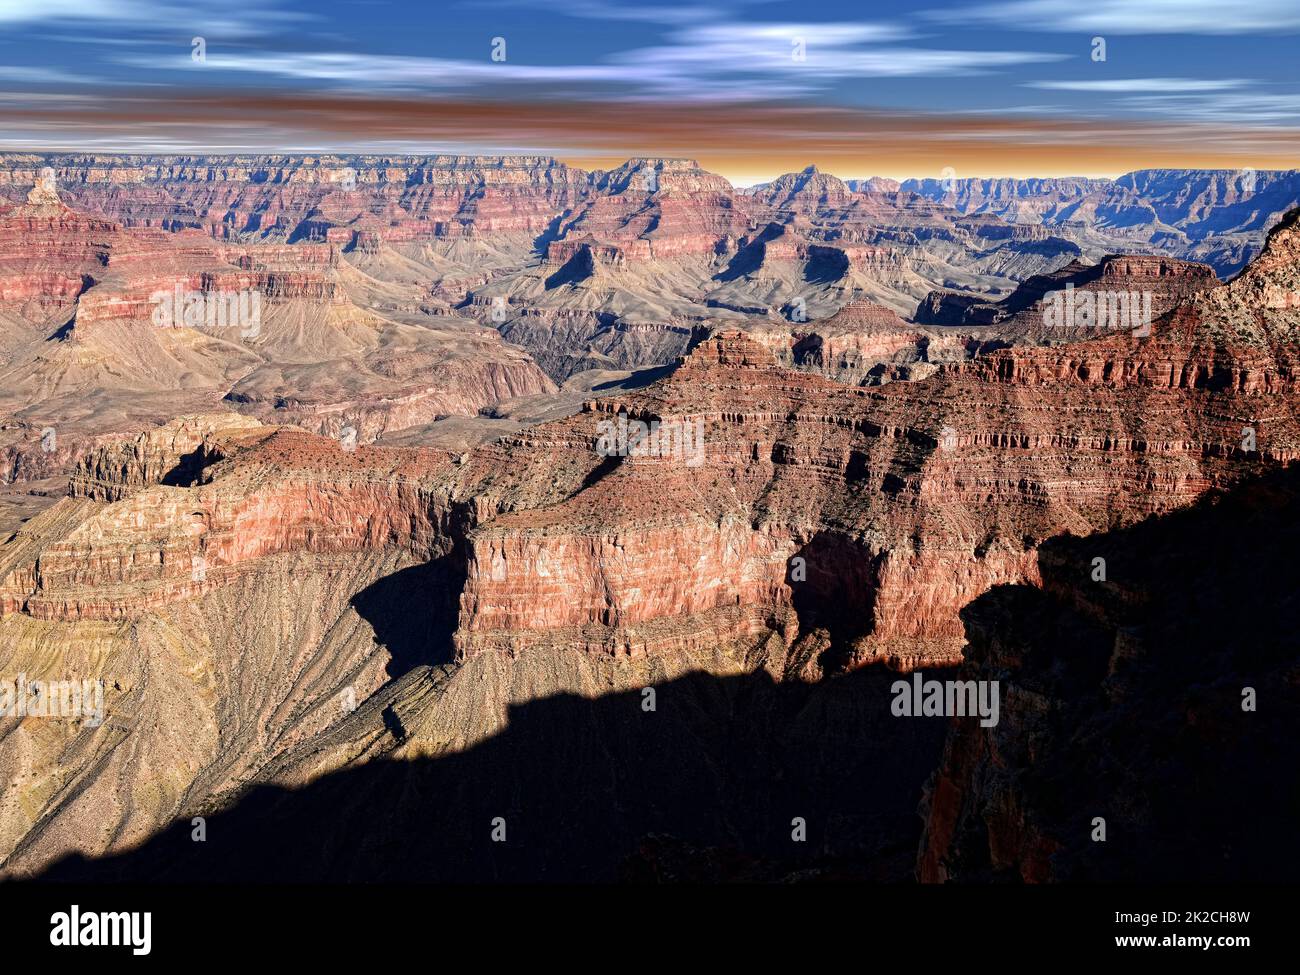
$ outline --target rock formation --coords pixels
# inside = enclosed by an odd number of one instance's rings
[[[4,445],[6,480],[32,479],[67,469],[109,437],[132,435],[181,413],[227,409],[336,436],[349,426],[364,444],[394,429],[416,426],[450,415],[472,415],[505,399],[554,392],[556,387],[527,356],[481,324],[425,307],[428,291],[413,280],[381,281],[354,267],[330,244],[263,245],[226,243],[192,230],[171,231],[124,226],[68,208],[43,183],[30,192],[35,203],[0,207],[0,416],[20,418],[29,436]],[[56,451],[40,435],[48,429],[57,433]]]
[[[18,202],[48,166],[73,209],[113,221],[128,230],[188,231],[246,247],[258,242],[333,248],[347,265],[366,274],[371,294],[384,293],[383,304],[448,318],[469,317],[523,346],[557,385],[581,370],[657,367],[674,361],[695,326],[716,321],[828,319],[850,304],[871,301],[907,317],[930,292],[952,290],[1005,295],[1031,276],[1053,273],[1073,260],[1092,263],[1107,255],[1140,253],[1208,263],[1223,275],[1236,270],[1258,250],[1266,228],[1299,199],[1292,174],[1143,171],[1115,180],[843,180],[811,168],[741,192],[689,159],[636,158],[610,170],[587,172],[542,156],[233,156],[219,157],[6,155],[0,158],[0,193]]]
[[[1130,242],[1121,249],[1131,253],[1142,243],[1172,257],[1209,263],[1222,278],[1237,272],[1258,252],[1268,229],[1300,201],[1300,170],[1181,170],[1155,169],[1131,172],[1112,180],[1078,178],[905,180],[901,188],[952,206],[960,212],[992,214],[1015,224],[1040,224],[1070,236],[1098,234]]]
[[[1083,860],[1051,860],[1078,841],[1028,785],[993,774],[1021,739],[957,727],[937,763],[922,838],[897,820],[929,752],[883,715],[882,668],[1020,668],[1006,728],[1050,732],[1035,708],[1101,717],[1100,738],[1047,737],[1048,769],[1069,769],[1074,747],[1134,727],[1129,718],[1097,699],[1099,646],[1124,659],[1152,659],[1132,600],[1168,599],[1152,632],[1174,641],[1187,594],[1158,596],[1160,564],[1096,597],[1061,583],[1088,574],[1092,549],[1063,537],[1116,544],[1270,477],[1286,477],[1300,452],[1296,413],[1300,210],[1287,215],[1246,273],[1222,286],[1202,267],[1122,256],[1063,272],[1070,280],[1167,284],[1148,336],[1118,330],[1073,341],[908,323],[862,295],[880,253],[872,216],[917,207],[930,238],[979,236],[994,218],[956,224],[922,197],[856,192],[812,172],[758,196],[766,220],[715,253],[714,272],[755,283],[772,267],[801,262],[846,300],[837,316],[807,324],[736,313],[685,325],[632,315],[644,255],[701,284],[695,244],[731,226],[674,212],[673,198],[714,198],[724,190],[686,161],[642,160],[596,179],[595,200],[548,161],[495,168],[449,249],[348,251],[329,243],[256,243],[86,218],[1,213],[83,275],[81,290],[44,286],[11,252],[13,279],[29,274],[50,312],[36,325],[27,296],[6,307],[11,396],[93,415],[67,491],[0,544],[0,674],[103,679],[105,721],[0,718],[0,871],[31,875],[66,854],[123,853],[177,819],[239,810],[253,782],[283,793],[322,781],[323,806],[365,817],[363,778],[380,776],[374,796],[463,790],[398,765],[498,752],[522,712],[575,738],[572,753],[615,780],[590,750],[621,756],[644,740],[597,705],[570,719],[529,703],[565,695],[624,703],[643,688],[688,685],[669,740],[682,746],[697,727],[724,741],[726,700],[769,731],[744,730],[744,744],[796,766],[769,727],[782,714],[815,750],[844,716],[846,749],[868,733],[895,789],[863,823],[800,771],[781,800],[819,795],[825,817],[849,817],[843,844],[897,880],[899,848],[919,849],[922,880],[993,874],[1032,880],[1094,874]],[[445,411],[556,392],[524,352],[504,347],[496,330],[445,314],[422,275],[431,262],[461,273],[486,246],[471,226],[517,188],[525,201],[573,196],[577,246],[526,207],[508,234],[551,234],[556,257],[468,288],[487,316],[497,297],[563,295],[547,312],[599,315],[623,301],[618,326],[653,343],[670,326],[684,353],[651,383],[612,382],[472,450],[368,444],[381,431],[421,428]],[[258,335],[243,343],[142,317],[153,287],[183,270],[182,289],[262,287],[272,296]],[[626,820],[672,837],[615,834],[566,867],[565,880],[628,858],[642,871],[685,857],[698,837],[642,790],[611,781],[601,795],[651,808]],[[366,832],[365,849],[317,844],[315,877],[367,877],[365,863],[401,863],[383,820]],[[438,213],[476,169],[447,159],[405,175]],[[1011,589],[1035,612],[1005,643],[980,628],[980,611]],[[689,785],[744,794],[767,776],[733,772],[708,745]],[[94,409],[112,388],[140,396],[129,438],[109,438]],[[1043,657],[1053,618],[1088,623],[1065,673]],[[497,760],[551,796],[533,747]],[[762,832],[750,815],[727,806],[709,825],[751,838]],[[1043,295],[1037,283],[1003,303],[1010,326]],[[774,849],[757,839],[746,869],[763,875]],[[499,875],[533,877],[547,865],[539,855]],[[286,166],[285,190],[324,174]],[[659,225],[672,229],[673,254],[656,258]],[[836,757],[817,770],[861,769]],[[772,686],[831,688],[782,694]],[[829,235],[834,212],[847,237]],[[357,416],[349,437],[334,425]]]
[[[1092,266],[1076,260],[1048,274],[1031,276],[1001,301],[988,301],[977,295],[947,291],[932,292],[919,304],[914,317],[919,324],[953,326],[998,326],[997,333],[1004,338],[1079,339],[1109,326],[1091,327],[1064,322],[1054,324],[1049,321],[1047,303],[1053,294],[1063,295],[1067,289],[1106,298],[1115,294],[1149,296],[1149,312],[1153,318],[1164,314],[1184,298],[1213,287],[1219,282],[1207,265],[1162,258],[1127,255],[1108,255]]]

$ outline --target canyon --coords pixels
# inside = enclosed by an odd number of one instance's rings
[[[803,870],[873,880],[1128,879],[1130,868],[1086,847],[1086,829],[1044,800],[1035,775],[1067,775],[1079,752],[1137,727],[1130,694],[1159,693],[1160,670],[1185,638],[1187,593],[1213,590],[1211,570],[1178,569],[1196,535],[1227,539],[1254,505],[1286,517],[1300,442],[1297,341],[1300,286],[1300,209],[1265,224],[1201,197],[1176,217],[1165,176],[966,185],[949,201],[927,186],[856,185],[810,168],[741,193],[688,160],[639,159],[593,174],[541,157],[6,157],[0,160],[0,455],[9,492],[0,543],[0,671],[105,681],[105,722],[0,718],[0,870],[6,877],[395,879],[788,878]],[[998,727],[893,721],[887,688],[897,672],[953,670],[1007,686]],[[1065,285],[1083,292],[1151,293],[1150,333],[1045,325],[1044,300]],[[265,297],[256,330],[155,324],[156,293],[256,291]],[[1215,627],[1226,689],[1238,673],[1270,689],[1285,716],[1296,709],[1293,652]],[[602,425],[618,420],[702,424],[703,459],[597,450]],[[1173,814],[1144,811],[1141,781],[1108,767],[1083,786],[1079,810],[1113,803],[1134,850]],[[593,798],[588,825],[623,817],[607,837],[548,856],[570,776]],[[485,822],[500,811],[535,838],[519,860],[466,841],[460,810]],[[1124,191],[1182,234],[1136,232],[1094,198]],[[192,816],[212,817],[240,839],[221,862],[180,835]],[[820,825],[817,852],[794,855],[768,835],[798,813]],[[1172,689],[1162,696],[1166,740],[1181,743],[1188,700]],[[1224,695],[1192,694],[1199,728],[1223,723]],[[443,794],[439,838],[399,844]],[[1291,193],[1284,178],[1259,173],[1259,213]],[[1250,600],[1267,621],[1288,606],[1280,592]],[[1217,276],[1231,253],[1251,260],[1226,284]],[[1187,580],[1181,596],[1161,591],[1165,572]],[[1294,794],[1278,789],[1273,817],[1294,809]],[[1098,556],[1113,568],[1109,583],[1090,580]]]
[[[1105,181],[959,182],[950,199],[937,199],[930,182],[846,181],[813,168],[741,191],[689,160],[633,159],[612,170],[588,172],[542,156],[287,156],[167,157],[0,153],[0,362],[0,483],[30,482],[43,493],[90,449],[184,414],[225,410],[361,441],[468,445],[527,416],[548,415],[547,395],[573,409],[585,392],[672,364],[701,332],[726,323],[757,331],[784,363],[859,384],[913,378],[1000,341],[1044,341],[1044,336],[986,307],[1000,301],[1021,310],[1064,274],[1082,287],[1112,257],[1146,249],[1153,262],[1142,275],[1208,273],[1168,234],[1135,235],[1076,212],[1066,220],[1055,201],[1103,191]],[[1259,248],[1264,228],[1299,198],[1287,173],[1257,173],[1245,184],[1225,174],[1151,172],[1115,180],[1130,193],[1151,194],[1165,221],[1197,227],[1197,246],[1230,246],[1243,261]],[[159,293],[255,294],[262,303],[256,335],[231,328],[150,328]],[[3,506],[25,515],[43,502],[9,492]],[[1179,178],[1194,190],[1181,215],[1171,185]],[[997,209],[993,200],[1037,201],[1033,213]],[[993,332],[919,329],[935,325],[1003,325]],[[1114,286],[1109,263],[1097,288]]]

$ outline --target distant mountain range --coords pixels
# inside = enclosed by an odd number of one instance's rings
[[[952,207],[963,214],[990,213],[1010,223],[1040,225],[1063,229],[1086,228],[1185,259],[1209,263],[1222,278],[1238,271],[1258,249],[1264,233],[1300,200],[1300,170],[1179,170],[1155,169],[1131,172],[1112,180],[1091,178],[906,180],[899,187]]]

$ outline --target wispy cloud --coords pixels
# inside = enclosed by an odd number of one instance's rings
[[[1176,118],[1205,123],[1217,123],[1221,125],[1294,126],[1300,122],[1300,93],[1281,93],[1226,92],[1204,96],[1170,94],[1128,98],[1123,101],[1128,108],[1166,118]]]
[[[133,55],[119,58],[120,63],[141,67],[172,67],[190,72],[227,71],[273,75],[284,78],[337,82],[382,88],[464,88],[492,82],[616,82],[624,77],[625,71],[611,65],[533,65],[510,62],[473,61],[412,56],[376,55],[346,52],[324,53],[284,52],[222,53],[209,50],[204,63],[194,62],[189,55],[169,55],[164,61],[156,57]]]
[[[50,0],[46,2],[34,3],[27,0],[0,0],[0,24],[31,23],[43,21],[125,21],[141,15],[153,6],[148,0]]]
[[[1251,0],[1247,3],[1226,4],[1220,0],[1089,0],[1085,4],[1074,0],[1012,0],[1004,3],[929,11],[926,15],[937,21],[993,24],[1017,30],[1035,30],[1051,32],[1095,32],[1099,34],[1194,34],[1217,35],[1292,32],[1300,30],[1300,5],[1294,0]]]
[[[585,19],[639,22],[667,25],[682,25],[719,19],[725,14],[718,8],[691,3],[679,4],[633,4],[623,7],[607,0],[569,0],[555,12],[568,16]],[[514,0],[501,6],[527,6],[530,0]]]
[[[950,50],[898,45],[909,31],[889,23],[724,23],[699,24],[673,30],[665,44],[621,51],[590,63],[544,64],[489,60],[486,47],[480,60],[350,52],[222,51],[209,46],[205,63],[195,64],[186,53],[161,58],[136,54],[119,56],[117,62],[139,68],[169,68],[191,72],[211,71],[256,74],[370,90],[465,90],[514,84],[532,86],[583,86],[584,96],[595,99],[754,100],[790,97],[822,91],[847,78],[938,77],[983,74],[1008,66],[1064,60],[1066,55],[1039,52]],[[530,95],[544,94],[544,88],[533,88]]]
[[[311,14],[278,9],[274,2],[255,2],[251,0],[193,0],[183,3],[170,3],[163,0],[0,0],[0,25],[28,25],[40,23],[110,25],[141,31],[176,29],[188,32],[207,32],[227,37],[246,37],[266,34],[274,25],[311,20]]]
[[[757,85],[776,77],[814,90],[836,81],[858,77],[935,77],[985,73],[1000,67],[1063,60],[1065,55],[1024,51],[953,50],[900,45],[896,42],[912,37],[909,29],[890,23],[751,23],[729,22],[692,27],[672,34],[671,44],[631,51],[619,59],[650,81],[657,79],[678,92],[721,78],[750,78]]]
[[[1042,89],[1088,92],[1112,92],[1117,93],[1140,92],[1207,92],[1241,88],[1252,83],[1242,79],[1135,78],[1131,79],[1040,81],[1025,82],[1025,86]]]
[[[89,76],[41,66],[18,66],[0,65],[0,80],[36,84],[93,84],[97,80]]]

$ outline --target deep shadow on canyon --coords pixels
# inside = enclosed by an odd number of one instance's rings
[[[351,602],[358,614],[372,626],[377,641],[389,650],[390,658],[386,671],[390,677],[397,678],[420,666],[450,664],[454,656],[453,642],[458,596],[465,582],[464,554],[457,547],[444,556],[400,570],[378,580],[353,596]]]
[[[412,881],[416,882],[840,880],[905,883],[915,878],[972,882],[1063,881],[1295,880],[1300,799],[1296,738],[1300,725],[1300,466],[1264,475],[1182,511],[1099,536],[1054,538],[1041,547],[1044,587],[1003,586],[981,595],[963,611],[970,647],[960,675],[1000,681],[1001,721],[982,729],[977,719],[901,718],[890,714],[892,672],[870,667],[815,683],[775,682],[764,672],[725,678],[694,674],[655,686],[655,711],[645,711],[640,691],[587,699],[562,694],[514,707],[504,732],[466,751],[425,760],[377,762],[329,775],[298,791],[256,785],[233,808],[207,817],[207,842],[194,842],[186,819],[131,852],[94,861],[75,855],[52,865],[40,879],[52,881]],[[435,569],[417,569],[358,601],[370,612],[398,612]],[[416,659],[428,625],[404,618],[397,671],[429,665]],[[1256,710],[1242,710],[1243,687],[1255,689]],[[806,821],[806,842],[792,839],[795,816]],[[1096,816],[1106,820],[1106,842],[1094,840]],[[504,821],[505,842],[492,840],[497,817]],[[1096,558],[1105,558],[1106,579],[1094,579]]]
[[[1300,867],[1300,746],[1300,465],[1248,480],[1229,492],[1212,492],[1189,508],[1102,535],[1052,538],[1039,552],[1044,587],[1005,586],[986,593],[963,610],[968,642],[963,677],[1005,680],[1002,719],[995,730],[954,722],[939,776],[938,810],[920,860],[921,879],[996,880],[1294,882]],[[1094,839],[1098,819],[1105,821],[1105,842]]]

